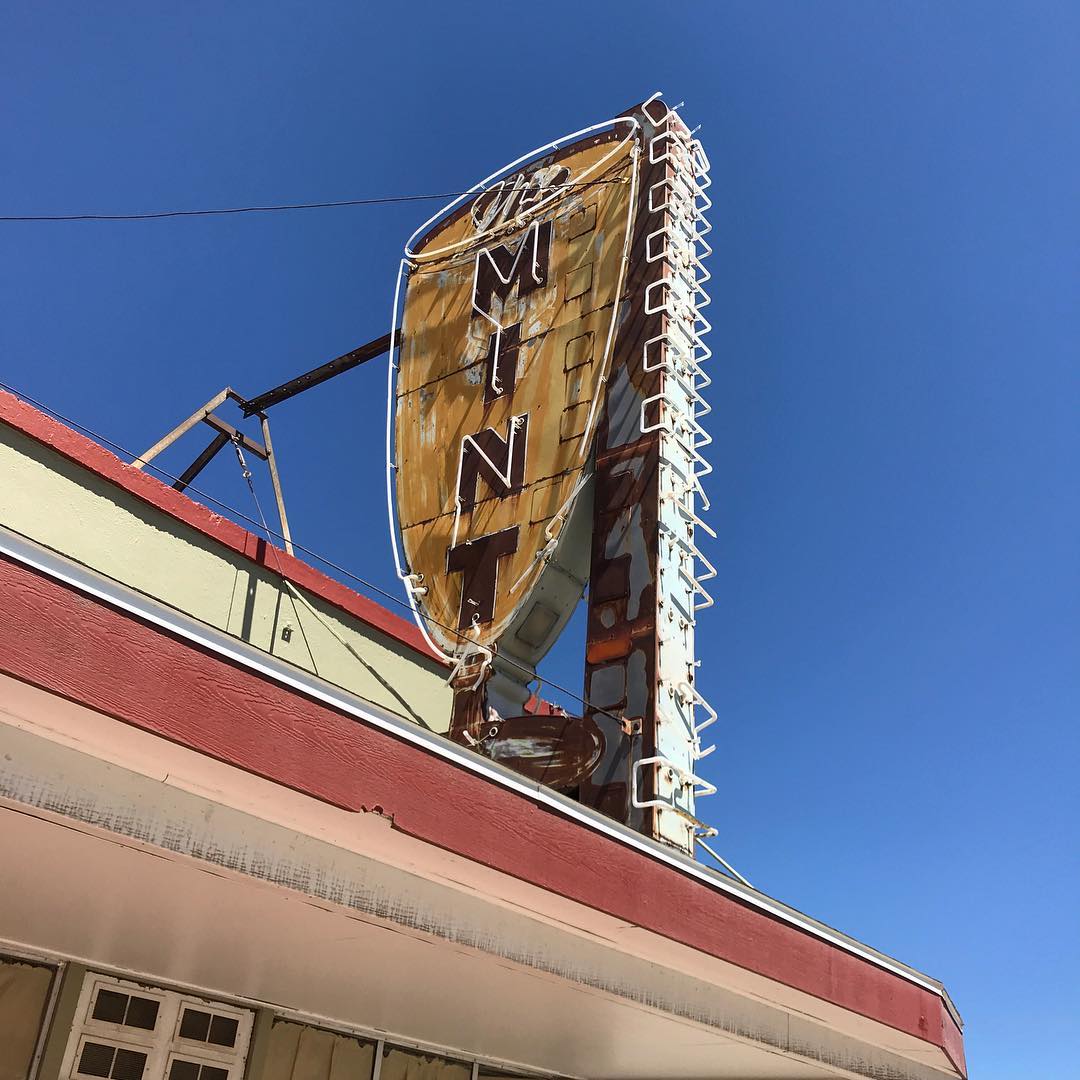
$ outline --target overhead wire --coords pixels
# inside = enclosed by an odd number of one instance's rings
[[[314,673],[322,678],[297,605],[298,600],[334,639],[366,667],[394,696],[409,713],[413,720],[426,729],[431,730],[430,726],[391,685],[381,678],[378,674],[334,628],[323,619],[312,605],[287,576],[282,565],[280,549],[274,544],[272,531],[269,526],[255,487],[252,474],[244,457],[239,432],[232,439],[242,477],[248,488],[279,573],[288,595],[298,629],[303,639]]]
[[[454,198],[478,193],[473,190],[363,198],[327,201],[214,208],[205,208],[119,213],[80,213],[13,215],[0,215],[0,222],[50,222],[155,220],[175,218],[233,215],[382,205]],[[550,186],[551,190],[590,186],[586,184],[571,183]],[[623,183],[621,179],[592,181],[591,183]]]

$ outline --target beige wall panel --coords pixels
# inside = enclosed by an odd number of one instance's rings
[[[451,698],[441,667],[316,597],[305,594],[306,604],[282,586],[280,578],[5,424],[0,424],[0,520],[10,529],[126,585],[276,655],[406,719],[440,732],[449,725]]]
[[[389,1049],[385,1051],[379,1080],[471,1080],[471,1067],[467,1064],[398,1049]]]
[[[265,1065],[259,1080],[369,1080],[373,1072],[375,1045],[357,1038],[294,1022],[276,1020],[270,1033]]]
[[[27,1080],[47,1004],[54,973],[52,969],[0,956],[0,1080]]]

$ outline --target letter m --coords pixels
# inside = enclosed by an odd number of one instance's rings
[[[505,303],[515,285],[520,297],[547,284],[553,223],[549,220],[535,224],[523,235],[515,251],[505,244],[478,252],[474,286],[473,304],[477,310],[489,316],[495,296]]]

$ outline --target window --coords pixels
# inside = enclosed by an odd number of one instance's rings
[[[228,1070],[220,1066],[179,1058],[173,1058],[170,1062],[168,1074],[168,1080],[228,1080]]]
[[[71,1037],[60,1075],[65,1080],[100,1078],[107,1080],[242,1080],[252,1022],[252,1012],[222,1003],[91,973],[84,980]]]
[[[101,986],[96,993],[92,1014],[93,1019],[151,1031],[155,1028],[160,1002],[154,999],[120,993]]]
[[[183,1007],[181,1014],[179,1037],[223,1047],[234,1047],[237,1039],[239,1020],[234,1016],[219,1015],[189,1007]]]
[[[79,1052],[76,1072],[77,1076],[111,1078],[111,1080],[142,1080],[145,1070],[148,1057],[147,1052],[93,1041],[87,1039],[82,1042]]]

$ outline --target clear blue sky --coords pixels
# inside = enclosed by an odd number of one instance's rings
[[[0,43],[0,213],[145,210],[457,190],[534,145],[610,115],[659,88],[686,105],[714,161],[713,512],[717,607],[702,618],[702,685],[722,713],[721,748],[709,761],[721,791],[702,811],[721,829],[720,846],[760,887],[946,981],[965,1017],[972,1074],[981,1079],[1074,1076],[1080,979],[1077,767],[1080,747],[1080,369],[1079,6],[1065,3],[544,3],[229,3],[64,5],[8,3]],[[0,377],[127,446],[141,450],[225,383],[251,394],[386,331],[399,245],[431,209],[420,205],[135,224],[0,224]],[[392,589],[381,476],[384,369],[380,361],[276,412],[274,435],[298,539]],[[248,509],[231,460],[206,476],[211,491]],[[188,441],[167,463],[181,467],[199,446]],[[578,667],[562,658],[558,675],[578,685]]]

